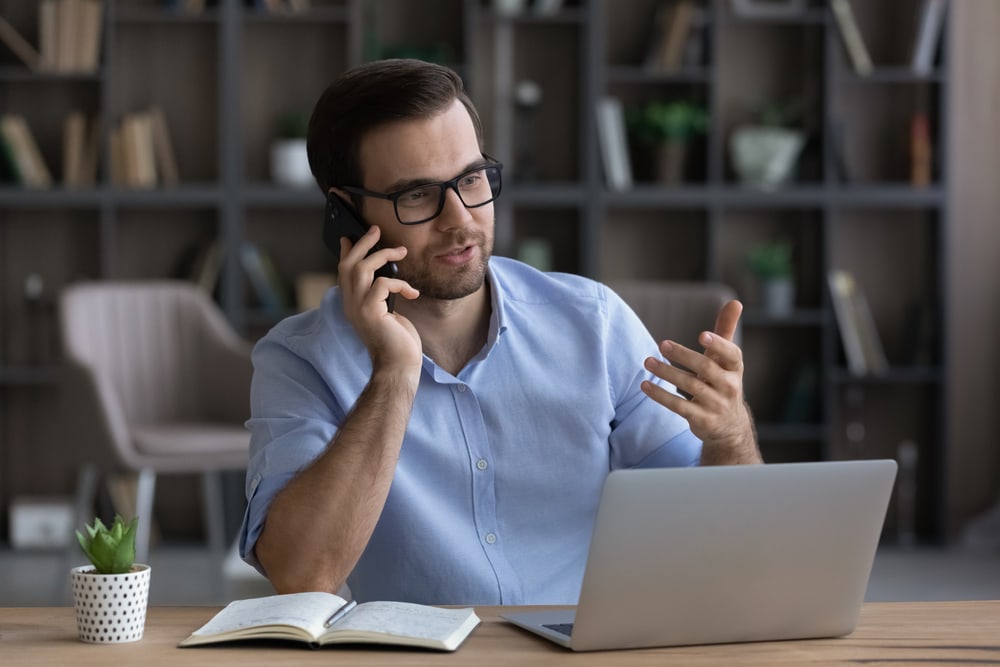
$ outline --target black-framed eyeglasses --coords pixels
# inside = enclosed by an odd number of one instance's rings
[[[483,206],[495,200],[501,192],[501,172],[503,165],[487,155],[483,155],[489,162],[469,169],[449,181],[429,183],[390,193],[380,193],[353,186],[341,186],[343,190],[353,194],[392,201],[397,219],[403,225],[413,225],[427,222],[437,217],[443,211],[447,189],[454,190],[465,207],[474,208]]]

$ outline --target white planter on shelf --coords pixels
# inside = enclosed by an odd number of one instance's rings
[[[795,295],[795,284],[790,278],[772,278],[761,281],[761,297],[764,310],[769,314],[775,316],[786,316],[791,315],[794,309]]]
[[[792,175],[796,162],[805,142],[805,135],[802,131],[778,127],[760,126],[746,126],[735,129],[730,138],[730,150],[734,169],[742,182],[748,185],[764,188],[775,188],[787,182]]]
[[[306,143],[306,139],[278,139],[272,144],[270,154],[271,177],[274,182],[284,186],[300,188],[313,186],[314,180],[308,162]]]
[[[79,566],[71,570],[72,587],[79,639],[86,643],[113,644],[139,641],[143,636],[148,600],[151,567],[145,564],[135,564],[131,572],[120,574],[98,574],[92,565]]]

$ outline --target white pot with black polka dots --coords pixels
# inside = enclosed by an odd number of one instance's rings
[[[131,572],[120,574],[98,574],[92,565],[78,566],[71,571],[72,583],[77,624],[80,641],[109,644],[139,641],[143,635],[147,606],[151,568],[144,564],[135,564]]]

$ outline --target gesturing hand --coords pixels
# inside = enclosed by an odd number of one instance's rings
[[[660,344],[660,351],[670,363],[651,357],[645,360],[646,369],[688,394],[690,398],[679,396],[651,382],[643,382],[642,389],[650,398],[687,419],[693,433],[703,441],[702,464],[760,462],[752,418],[744,399],[743,386],[743,361],[741,348],[732,341],[743,309],[742,304],[735,300],[725,304],[718,314],[713,332],[702,332],[698,341],[706,350],[700,353],[667,339]]]

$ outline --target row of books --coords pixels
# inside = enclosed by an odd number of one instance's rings
[[[178,169],[164,113],[158,106],[146,110],[129,113],[109,133],[109,160],[111,183],[119,186],[141,188],[176,185],[179,181]],[[14,111],[0,115],[0,148],[2,167],[7,180],[31,188],[48,188],[54,184],[52,173],[24,116]],[[97,181],[99,153],[99,119],[74,109],[64,118],[62,149],[62,185],[68,188],[93,186]]]
[[[266,13],[299,13],[308,11],[310,8],[310,0],[253,0],[254,7],[259,11]]]
[[[281,275],[268,252],[252,241],[245,240],[239,245],[238,261],[247,279],[254,302],[267,316],[276,318],[285,316],[294,308],[300,311],[318,307],[326,291],[337,283],[335,274],[324,272],[302,272],[295,277],[293,290]],[[211,296],[216,295],[225,258],[221,239],[217,238],[195,244],[185,252],[178,263],[176,274],[179,278],[190,280]]]
[[[911,54],[910,67],[914,73],[924,76],[930,75],[933,71],[935,59],[941,37],[948,0],[921,0],[918,23]],[[854,70],[858,75],[865,76],[872,74],[873,65],[871,56],[860,31],[849,0],[831,0],[831,7],[846,50]]]
[[[69,73],[92,73],[98,70],[102,38],[104,6],[102,0],[41,0],[38,4],[38,47],[33,45],[5,19],[0,16],[0,41],[30,69],[34,71]]]
[[[164,113],[159,107],[154,106],[144,110],[127,113],[109,133],[110,178],[113,185],[142,189],[160,186],[173,186],[179,183],[179,174],[173,147]]]

